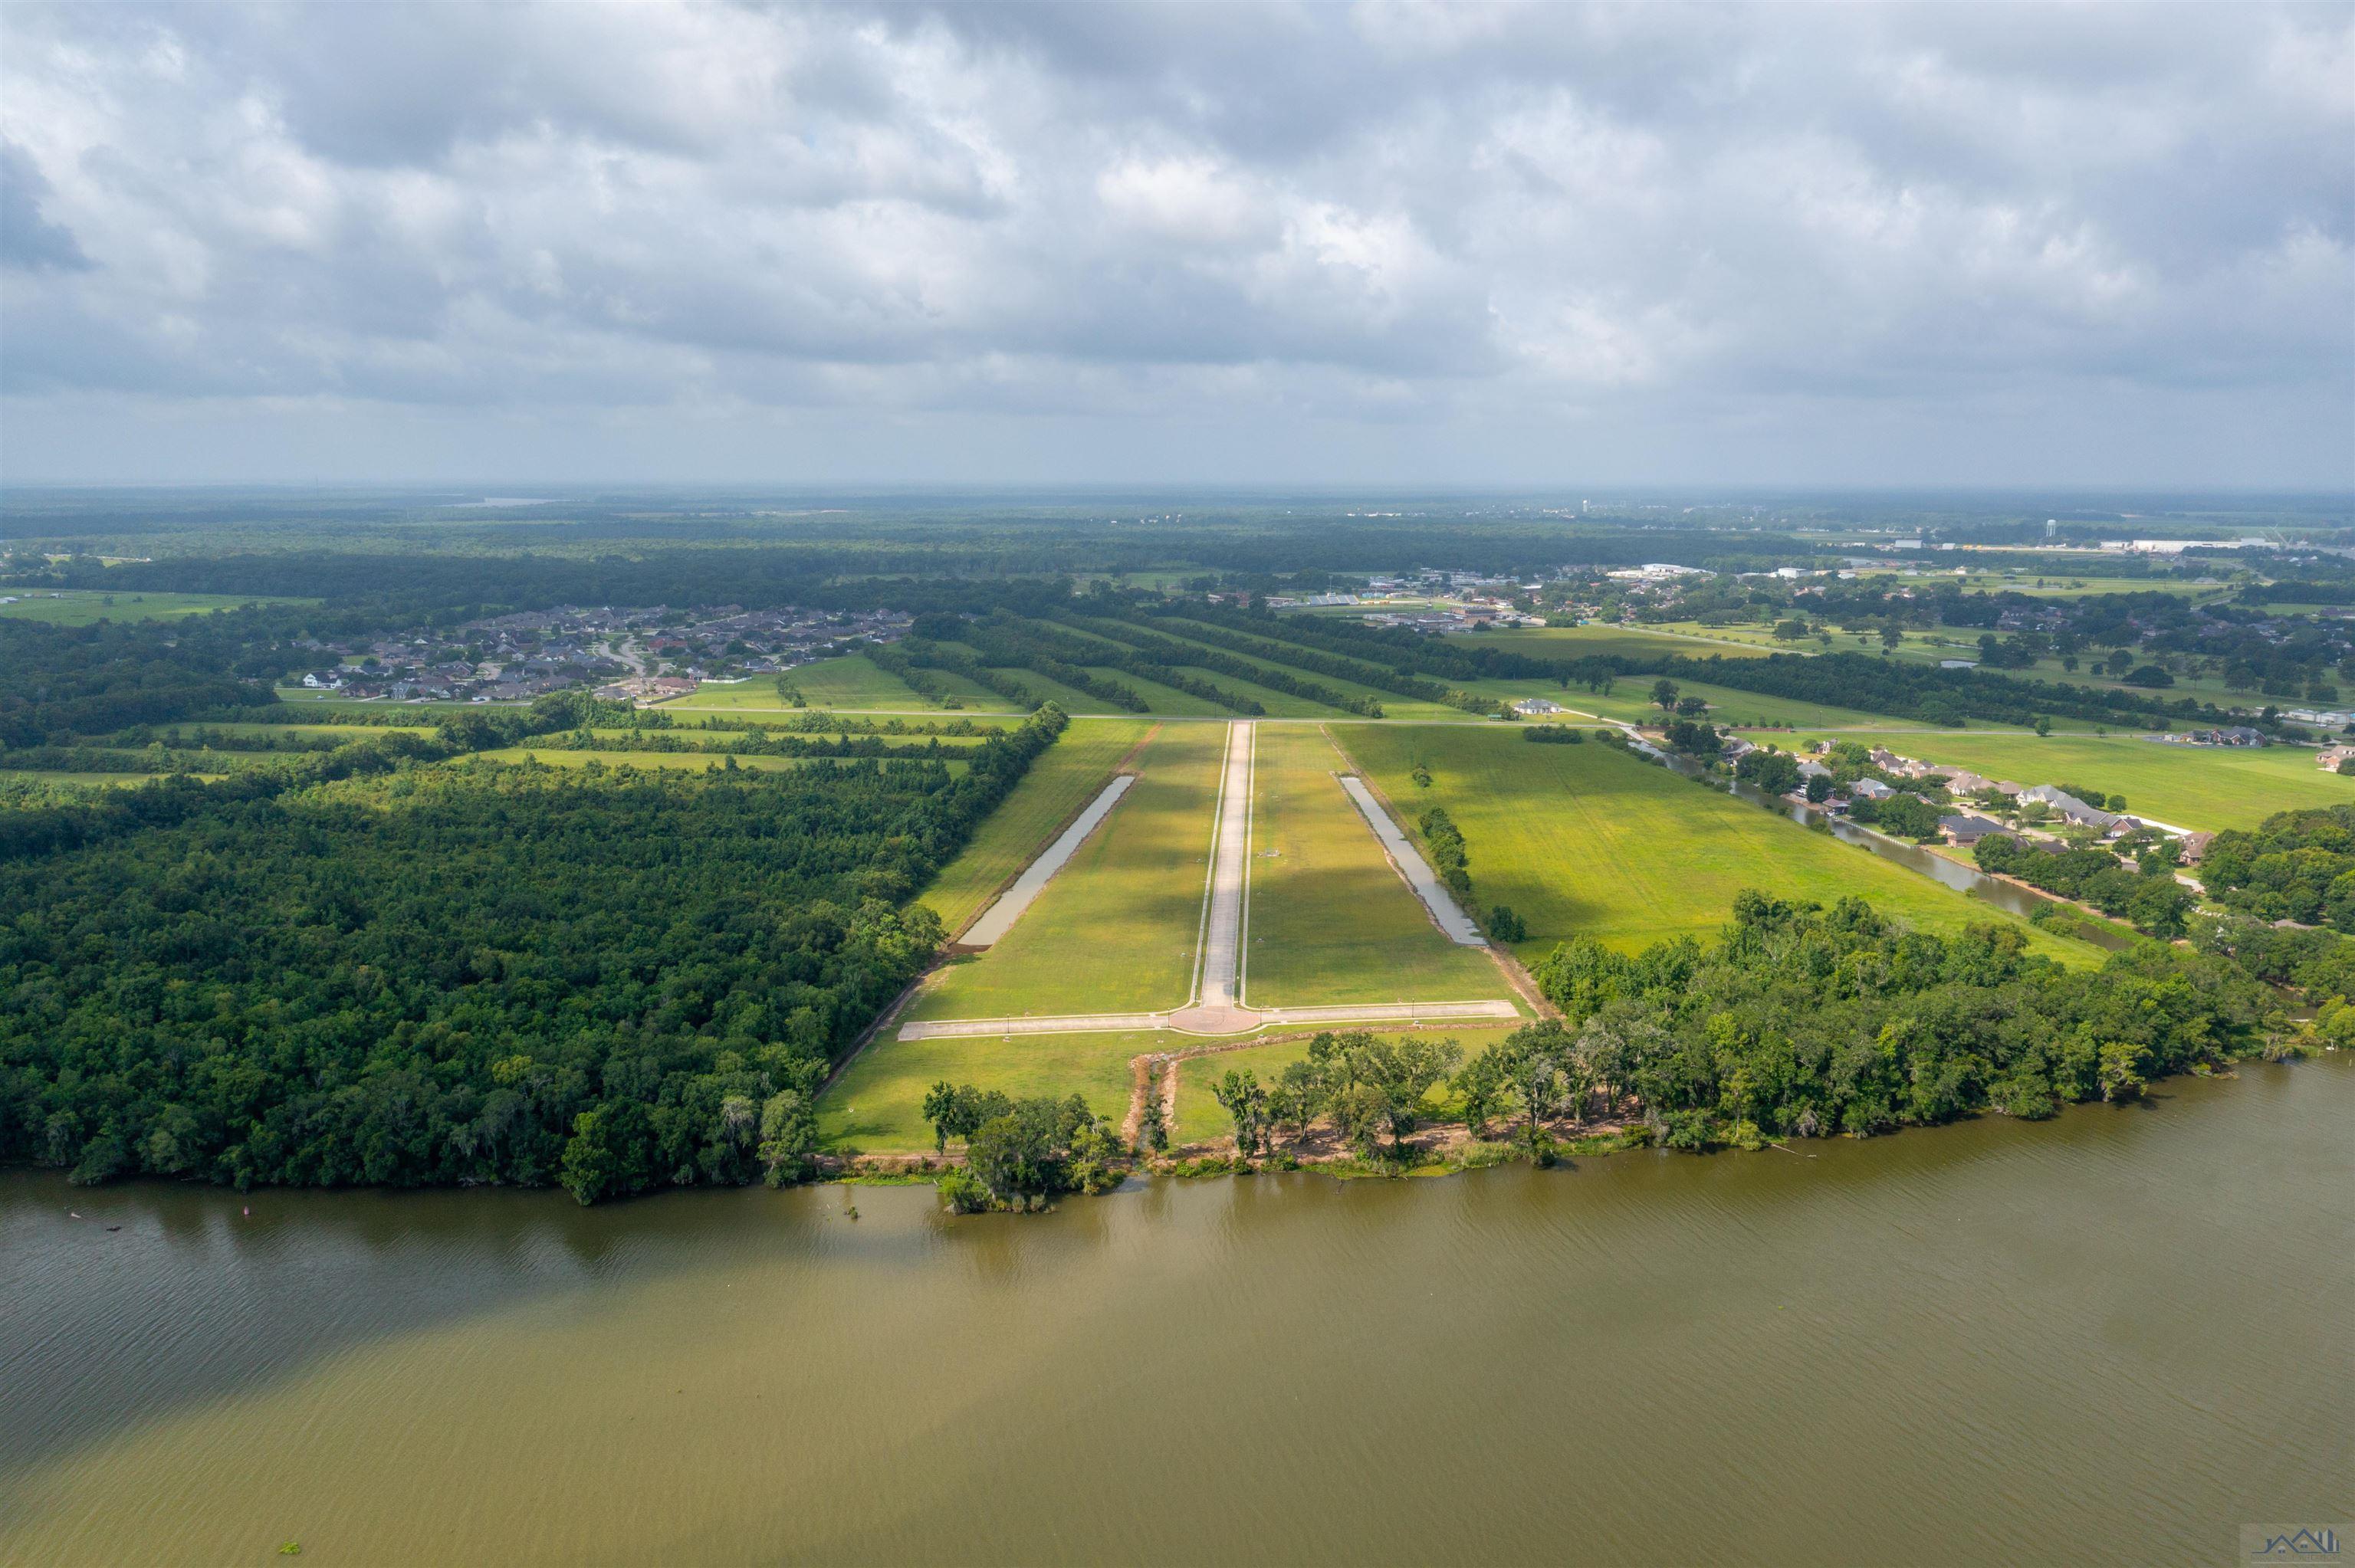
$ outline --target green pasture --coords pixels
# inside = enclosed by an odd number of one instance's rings
[[[260,604],[311,604],[318,600],[304,599],[110,590],[0,589],[0,599],[13,599],[15,602],[0,603],[0,616],[64,626],[85,626],[102,620],[125,621],[174,620]]]
[[[2013,923],[2039,950],[2084,963],[2101,959],[2094,948],[2049,937],[2018,918],[1775,813],[1593,741],[1578,746],[1529,744],[1515,731],[1335,726],[1334,734],[1405,814],[1434,803],[1448,810],[1466,839],[1476,902],[1511,906],[1531,934],[1516,950],[1532,961],[1572,935],[1585,935],[1628,952],[1681,935],[1705,939],[1724,922],[1740,890],[1755,887],[1778,897],[1829,903],[1850,895],[1928,930],[1952,931],[1972,923]],[[1410,775],[1418,763],[1429,769],[1433,784],[1419,788]]]
[[[992,895],[1045,847],[1056,832],[1102,789],[1116,765],[1151,728],[1148,720],[1104,720],[1070,727],[1034,762],[1008,798],[986,821],[962,853],[943,869],[920,900],[936,912],[950,931],[957,931],[983,909]]]
[[[2355,779],[2324,772],[2316,764],[2316,751],[2295,747],[2199,747],[2149,740],[2132,736],[2054,735],[2048,737],[1974,731],[1822,736],[1884,746],[1902,755],[1970,768],[1986,776],[2030,785],[2072,783],[2126,796],[2128,810],[2190,830],[2251,829],[2279,810],[2355,804]],[[1811,737],[1794,736],[1795,747]]]
[[[1153,1011],[1178,1007],[1189,997],[1226,726],[1183,723],[1164,727],[1137,755],[1138,781],[1000,942],[976,957],[951,961],[929,978],[905,1016],[933,1019]]]
[[[1358,1002],[1512,999],[1512,989],[1482,950],[1456,946],[1439,932],[1337,779],[1348,764],[1323,733],[1305,726],[1261,726],[1257,739],[1244,996],[1261,1007]]]

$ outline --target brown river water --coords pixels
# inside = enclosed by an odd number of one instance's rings
[[[2341,1057],[2163,1086],[2150,1105],[1706,1158],[1642,1154],[1436,1180],[1341,1182],[1309,1175],[1140,1184],[1037,1218],[945,1219],[920,1187],[682,1194],[585,1212],[556,1193],[233,1192],[150,1184],[85,1192],[45,1173],[0,1173],[0,1563],[263,1564],[292,1540],[308,1563],[2234,1563],[2243,1523],[2347,1521],[2355,1505],[2355,1065]]]

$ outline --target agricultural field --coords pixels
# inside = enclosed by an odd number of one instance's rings
[[[1044,847],[1058,830],[1100,791],[1119,763],[1153,727],[1148,720],[1105,720],[1070,726],[1051,747],[1035,760],[1017,788],[982,826],[963,852],[942,871],[920,901],[938,914],[950,932],[956,932],[986,907],[991,897]]]
[[[1508,984],[1482,950],[1455,945],[1437,929],[1335,777],[1348,765],[1322,732],[1305,726],[1260,726],[1258,734],[1244,996],[1258,1007],[1408,1001],[1466,1001],[1513,996]]]
[[[1412,698],[1313,670],[1286,666],[1251,654],[1230,654],[1256,667],[1285,669],[1294,674],[1330,687],[1346,696],[1373,700],[1380,705],[1387,718],[1451,723],[1476,722],[1477,717],[1441,704]],[[1176,618],[1156,618],[1152,630],[1169,639],[1194,643],[1198,624]],[[1283,699],[1319,716],[1350,716],[1344,711],[1287,696]],[[1253,633],[1260,641],[1282,643],[1281,629],[1267,634]],[[1230,681],[1233,678],[1206,672],[1214,679]]]
[[[1175,723],[1161,729],[1137,754],[1138,781],[1003,939],[978,957],[950,962],[929,979],[904,1015],[914,1020],[1150,1011],[1178,1007],[1188,998],[1200,920],[1226,726]],[[1006,1043],[1008,1051],[1030,1051],[1053,1036],[1026,1036]]]
[[[2098,950],[2048,936],[2015,917],[1765,810],[1599,744],[1533,746],[1508,729],[1444,729],[1335,725],[1333,734],[1405,815],[1434,803],[1449,810],[1466,840],[1476,901],[1512,906],[1530,933],[1515,950],[1533,961],[1570,935],[1586,935],[1629,953],[1672,937],[1707,938],[1728,917],[1735,894],[1752,886],[1780,897],[1830,902],[1851,895],[1929,930],[1952,931],[1972,923],[2016,924],[2035,948],[2074,961],[2099,962]],[[1410,776],[1419,763],[1433,781],[1420,788]]]
[[[2355,779],[2325,773],[2316,766],[2314,751],[2296,747],[2230,748],[2185,747],[2126,736],[2059,735],[2043,738],[1973,731],[1822,736],[1879,746],[1931,762],[1966,767],[1987,776],[2030,785],[2067,782],[2126,796],[2128,810],[2190,830],[2251,829],[2275,811],[2355,803]],[[1811,737],[1795,736],[1795,747]]]
[[[0,592],[0,598],[14,600],[0,604],[0,616],[64,626],[84,626],[101,621],[167,620],[260,604],[316,604],[315,599],[158,592],[128,593],[75,589],[27,589]]]

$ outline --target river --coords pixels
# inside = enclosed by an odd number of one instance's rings
[[[2355,1517],[2355,1066],[2340,1057],[2162,1086],[2150,1104],[1707,1158],[1647,1153],[1427,1181],[1341,1182],[1311,1175],[1145,1183],[1037,1217],[943,1218],[922,1187],[686,1193],[583,1212],[557,1193],[235,1192],[153,1184],[78,1191],[48,1172],[0,1176],[0,1563],[257,1564],[298,1541],[304,1563],[2230,1563],[2242,1523]]]

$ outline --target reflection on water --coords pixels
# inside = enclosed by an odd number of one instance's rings
[[[0,1562],[260,1562],[291,1537],[309,1559],[342,1563],[815,1561],[839,1562],[2219,1562],[2245,1520],[2347,1517],[2355,1452],[2355,1384],[2345,1332],[2355,1275],[2355,1070],[2329,1061],[2168,1086],[2153,1105],[1705,1159],[1647,1154],[1431,1181],[1337,1182],[1312,1176],[1146,1184],[1038,1218],[944,1219],[922,1188],[843,1189],[685,1194],[586,1212],[556,1193],[255,1193],[150,1186],[82,1192],[44,1174],[0,1180]]]

